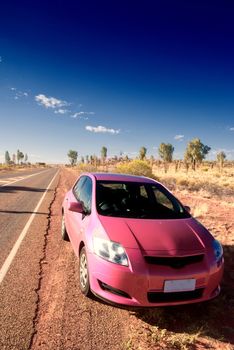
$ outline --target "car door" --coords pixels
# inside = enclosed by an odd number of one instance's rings
[[[91,212],[92,190],[92,180],[87,176],[82,176],[73,188],[70,198],[71,201],[77,201],[81,202],[84,208],[85,214],[69,211],[69,227],[70,239],[76,254],[78,254],[79,246],[81,239],[86,239],[82,237],[85,233],[88,223],[90,219]]]

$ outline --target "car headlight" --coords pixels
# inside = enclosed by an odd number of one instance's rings
[[[125,266],[128,266],[128,258],[124,248],[123,248],[121,244],[97,237],[93,238],[94,251],[96,254],[102,258],[111,262]]]
[[[222,246],[218,240],[214,240],[213,243],[213,248],[216,261],[216,262],[220,261],[221,257],[222,259],[223,254],[223,250]]]

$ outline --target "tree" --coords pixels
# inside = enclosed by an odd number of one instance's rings
[[[16,159],[16,155],[14,153],[12,156],[12,160],[15,165]]]
[[[86,155],[85,160],[86,158],[86,162],[88,165],[89,161],[89,155]]]
[[[226,154],[222,151],[218,153],[216,157],[217,157],[217,161],[219,162],[220,168],[221,169],[223,168],[224,162],[226,158]]]
[[[154,161],[155,160],[153,155],[151,155],[150,158],[150,163],[151,167],[153,167]]]
[[[10,163],[11,159],[8,151],[6,151],[5,154],[5,163],[8,164]]]
[[[97,167],[98,159],[99,158],[95,155],[93,155],[93,162],[95,167]]]
[[[71,166],[73,166],[77,163],[78,153],[77,151],[73,150],[69,150],[67,154],[70,162],[71,164]]]
[[[23,152],[20,152],[20,159],[21,163],[24,158],[24,156]]]
[[[16,157],[17,155],[17,161],[19,165],[20,157],[20,150],[18,148],[17,153]]]
[[[204,158],[205,160],[206,155],[207,155],[211,148],[209,146],[205,145],[201,142],[199,138],[195,138],[189,142],[186,149],[185,153],[184,158],[186,162],[190,162],[192,165],[192,169],[195,170],[198,163],[201,163]]]
[[[107,149],[104,145],[101,150],[101,158],[104,164],[105,160],[106,162],[107,154]]]
[[[145,146],[142,146],[139,151],[139,158],[140,160],[144,160],[146,156],[147,150],[147,148],[143,147]]]
[[[173,156],[174,148],[171,143],[165,144],[166,143],[161,143],[159,146],[158,152],[160,157],[164,162],[164,167],[165,173],[167,172],[169,164],[168,166],[168,164],[172,162]]]
[[[85,163],[85,160],[83,156],[81,158],[81,163]]]
[[[17,157],[18,165],[19,163],[24,157],[23,151],[22,153],[18,148],[17,153]]]
[[[24,157],[25,164],[28,160],[28,157],[27,152]]]

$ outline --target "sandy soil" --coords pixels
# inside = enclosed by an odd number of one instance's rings
[[[78,174],[69,169],[63,169],[53,205],[49,231],[46,245],[45,258],[42,262],[42,275],[37,314],[35,318],[35,331],[31,349],[47,350],[52,349],[135,349],[234,349],[234,259],[232,259],[234,251],[234,210],[232,198],[227,202],[223,199],[219,201],[200,197],[185,192],[176,194],[184,203],[191,206],[192,210],[201,222],[205,224],[218,239],[223,243],[226,263],[221,295],[213,301],[208,303],[169,308],[159,308],[148,310],[131,311],[107,305],[97,300],[85,298],[79,291],[77,277],[77,261],[69,242],[63,242],[60,235],[61,215],[61,206],[65,193],[72,185]]]

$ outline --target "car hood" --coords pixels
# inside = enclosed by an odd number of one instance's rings
[[[194,254],[204,253],[205,248],[210,242],[213,239],[210,233],[198,222],[194,218],[162,220],[137,219],[115,218],[111,217],[99,216],[99,218],[104,229],[110,240],[121,243],[125,248],[140,249],[143,254],[149,254],[157,252],[162,256],[166,255],[168,256]]]

